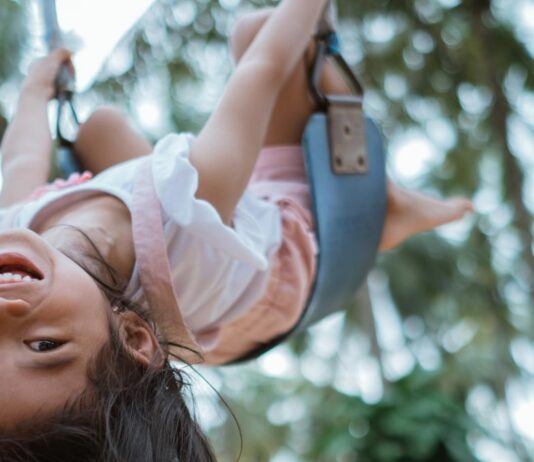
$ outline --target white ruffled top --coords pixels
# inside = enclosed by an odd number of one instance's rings
[[[202,339],[202,333],[215,330],[221,323],[230,321],[242,315],[260,299],[266,286],[269,275],[269,260],[279,247],[282,239],[281,218],[277,207],[248,193],[244,194],[236,208],[231,227],[224,224],[211,203],[194,198],[198,185],[198,173],[189,160],[190,144],[193,137],[187,134],[171,134],[162,139],[154,148],[152,171],[156,192],[162,208],[162,223],[171,270],[172,280],[185,323],[195,335],[199,335],[202,343],[209,343],[209,338]],[[10,227],[32,228],[55,211],[88,196],[104,193],[110,194],[122,200],[127,207],[131,209],[134,180],[146,158],[140,158],[119,164],[101,173],[91,180],[70,188],[48,193],[39,199],[20,206],[13,213],[8,210],[0,212],[0,220],[2,215],[9,216]],[[125,295],[137,300],[143,300],[143,293],[136,264]]]

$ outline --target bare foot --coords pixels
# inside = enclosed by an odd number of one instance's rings
[[[473,211],[473,205],[469,200],[461,198],[453,198],[445,200],[435,199],[413,191],[405,190],[388,180],[387,203],[387,211],[383,233],[379,247],[380,251],[392,249],[408,238],[416,234],[433,229],[441,225],[460,219],[467,213]],[[352,92],[335,66],[327,60],[322,70],[321,87],[325,94],[344,94]],[[313,43],[307,55],[313,55]]]
[[[379,250],[384,251],[395,247],[408,238],[418,233],[430,230],[442,225],[462,218],[465,214],[473,211],[473,205],[469,200],[461,198],[454,198],[443,200],[435,199],[413,191],[404,190],[388,180],[387,205],[387,211],[384,228]]]
[[[387,211],[383,233],[379,247],[380,251],[392,249],[408,238],[416,234],[433,229],[444,224],[461,219],[467,213],[473,211],[473,205],[469,200],[461,198],[454,198],[443,200],[431,198],[420,193],[403,189],[388,180],[387,203]],[[322,71],[321,88],[325,94],[344,94],[352,92],[335,66],[327,59]],[[307,55],[313,55],[313,43]]]

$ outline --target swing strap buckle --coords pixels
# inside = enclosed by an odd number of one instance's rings
[[[362,104],[362,97],[354,95],[331,95],[326,97],[328,104],[328,117],[330,146],[331,164],[333,172],[337,175],[364,174],[368,172],[368,159],[365,136],[365,121]]]

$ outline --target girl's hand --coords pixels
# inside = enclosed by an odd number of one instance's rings
[[[55,50],[48,55],[35,61],[30,67],[28,75],[23,83],[22,92],[29,92],[38,96],[44,98],[48,101],[54,97],[56,92],[55,87],[56,78],[63,64],[67,65],[70,72],[74,76],[74,69],[71,60],[71,52],[63,48]]]

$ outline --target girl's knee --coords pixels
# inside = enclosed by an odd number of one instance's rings
[[[119,127],[127,125],[126,119],[121,111],[117,108],[110,106],[103,106],[94,111],[84,124],[80,127],[80,131],[92,131],[100,132],[103,130],[115,130]]]
[[[143,138],[131,129],[127,120],[121,111],[117,108],[106,106],[98,109],[80,126],[75,144],[76,155],[82,166],[96,174],[115,164],[137,156],[149,153],[152,149],[149,143]]]
[[[90,156],[95,150],[95,144],[98,143],[102,144],[103,141],[123,131],[128,124],[122,112],[117,108],[110,106],[104,106],[95,110],[85,122],[80,127],[77,136],[75,149],[83,164],[84,163],[86,154],[91,152]]]

